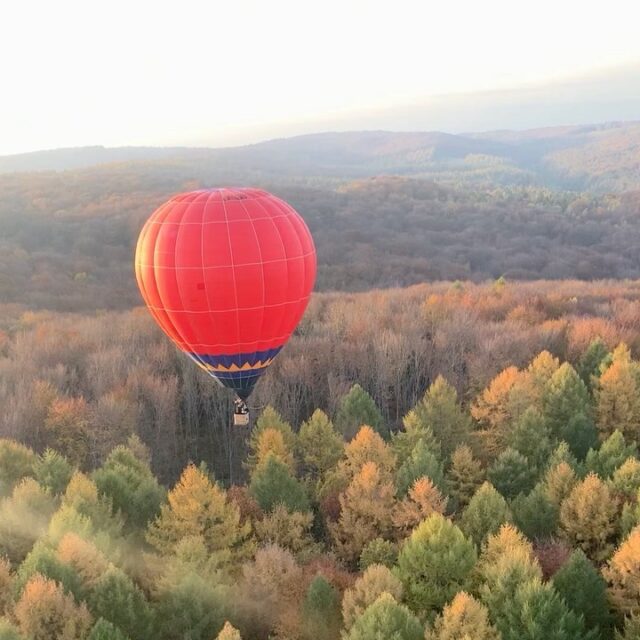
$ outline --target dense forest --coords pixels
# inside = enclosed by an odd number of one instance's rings
[[[420,285],[409,288],[353,294],[315,294],[298,330],[258,385],[252,399],[254,413],[271,403],[292,425],[300,425],[317,407],[334,417],[342,398],[356,381],[372,396],[386,424],[394,431],[402,425],[402,418],[440,374],[446,377],[466,404],[502,369],[511,365],[522,368],[543,350],[575,366],[592,340],[600,337],[610,350],[623,341],[635,355],[640,354],[640,287],[637,282],[551,282],[515,283],[499,280],[486,286],[467,283]],[[244,433],[230,430],[230,396],[172,346],[145,309],[84,315],[23,311],[7,304],[0,311],[0,404],[0,436],[18,439],[40,451],[52,444],[46,421],[61,420],[78,449],[71,457],[85,469],[101,463],[111,449],[135,432],[153,451],[153,469],[163,482],[173,482],[188,460],[206,460],[221,481],[241,477]]]
[[[3,417],[0,446],[0,636],[5,640],[287,639],[402,640],[633,640],[640,634],[640,361],[640,289],[637,283],[509,283],[502,278],[491,285],[423,285],[404,290],[317,295],[299,333],[259,387],[259,403],[268,398],[249,434],[225,434],[226,403],[205,375],[174,353],[143,312],[133,311],[86,317],[41,312],[14,317],[2,343]]]
[[[361,133],[308,136],[233,149],[84,149],[0,158],[0,573],[0,640],[638,640],[640,633],[640,198],[637,148],[640,124],[626,124],[466,135]],[[231,395],[174,348],[141,305],[131,262],[141,223],[173,192],[222,184],[261,185],[294,205],[315,236],[319,264],[317,286],[303,320],[250,398],[251,425],[233,428]]]
[[[378,177],[336,184],[308,181],[266,184],[267,188],[292,204],[307,221],[316,242],[319,264],[317,289],[354,291],[440,280],[488,280],[503,275],[509,279],[640,278],[640,226],[640,192],[596,196],[583,193],[556,192],[541,188],[475,188],[437,184],[426,180],[397,177]],[[142,171],[127,165],[52,174],[11,174],[0,177],[0,300],[37,308],[73,311],[132,308],[140,303],[131,267],[135,240],[145,218],[172,193],[221,182],[219,174],[201,174]]]

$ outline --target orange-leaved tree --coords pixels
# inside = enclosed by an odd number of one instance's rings
[[[179,542],[186,538],[198,537],[203,541],[209,553],[217,556],[220,563],[225,564],[241,558],[249,532],[249,524],[241,525],[239,511],[235,504],[227,502],[225,492],[208,478],[201,470],[190,464],[185,469],[178,482],[168,495],[168,503],[162,506],[160,515],[148,528],[147,539],[161,554],[171,554]]]

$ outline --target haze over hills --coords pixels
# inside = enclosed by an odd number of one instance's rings
[[[640,194],[640,122],[628,122],[528,130],[461,134],[375,131],[322,133],[270,141],[243,147],[218,149],[128,147],[64,149],[0,158],[0,300],[36,308],[79,310],[127,308],[140,303],[130,265],[136,236],[147,216],[174,192],[227,184],[261,186],[290,202],[306,219],[316,240],[319,260],[317,289],[356,291],[438,280],[488,280],[505,274],[508,279],[640,278],[639,238]]]
[[[431,178],[451,182],[463,181],[478,184],[529,184],[577,190],[622,191],[640,188],[640,121],[580,126],[566,126],[520,131],[507,130],[453,135],[441,132],[400,132],[376,131],[332,132],[277,139],[251,145],[216,149],[177,147],[129,147],[107,148],[98,146],[44,151],[0,157],[0,172],[55,171],[84,168],[111,163],[132,163],[134,169],[154,172],[173,165],[178,173],[200,172],[205,168],[219,176],[243,180],[258,177],[269,179],[312,177],[348,179],[381,174],[393,174]]]
[[[260,184],[292,204],[303,215],[312,232],[318,252],[318,290],[358,291],[440,280],[492,280],[504,274],[509,280],[627,278],[640,278],[640,225],[640,193],[594,195],[554,191],[544,188],[447,186],[423,179],[389,176],[354,180],[336,185],[262,180]],[[216,183],[210,178],[194,178],[193,173],[137,173],[127,163],[59,173],[6,174],[0,177],[0,301],[35,308],[89,312],[98,309],[124,309],[140,304],[132,268],[135,240],[145,218],[173,193]]]

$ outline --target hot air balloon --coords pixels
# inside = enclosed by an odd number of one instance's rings
[[[136,278],[143,298],[156,322],[178,347],[221,384],[235,392],[235,424],[248,424],[247,400],[256,383],[288,340],[301,318],[309,301],[316,274],[316,253],[311,235],[303,219],[290,205],[264,190],[248,188],[219,188],[193,191],[173,196],[150,216],[140,232],[135,255]]]

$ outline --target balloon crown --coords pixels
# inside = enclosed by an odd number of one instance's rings
[[[267,197],[271,194],[261,189],[248,187],[229,188],[231,187],[225,187],[221,188],[205,188],[174,196],[171,200],[182,199],[185,195],[194,198],[201,194],[217,195],[219,200],[225,201],[238,200],[243,200],[261,197]]]

